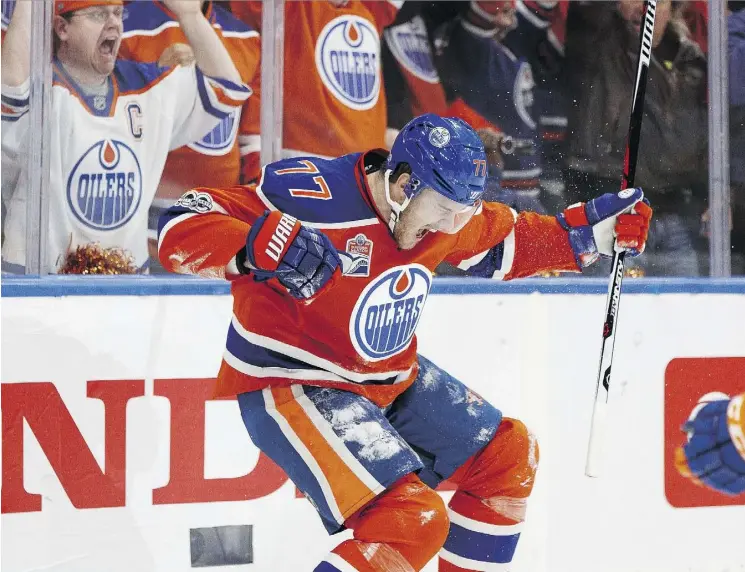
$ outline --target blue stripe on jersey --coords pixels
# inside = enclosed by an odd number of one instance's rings
[[[448,536],[443,549],[459,556],[480,562],[497,563],[507,563],[511,561],[515,551],[520,534],[505,536],[491,535],[470,530],[451,522]]]
[[[212,115],[220,119],[227,117],[229,113],[218,109],[213,105],[207,92],[207,79],[198,67],[195,67],[198,89],[200,99],[205,110]]]
[[[503,242],[490,249],[486,256],[477,264],[466,270],[466,275],[487,278],[491,278],[497,270],[501,268],[503,259],[504,249],[504,244]]]
[[[139,91],[151,85],[170,72],[173,68],[161,67],[154,63],[144,63],[127,60],[117,60],[114,71],[118,84],[121,96],[128,92]]]
[[[158,220],[157,231],[159,236],[166,224],[167,224],[173,219],[186,213],[193,213],[196,212],[188,208],[181,206],[177,206],[175,205],[170,207],[161,214]]]
[[[275,351],[253,344],[241,336],[235,329],[231,322],[228,333],[226,344],[226,348],[230,353],[243,362],[259,367],[278,367],[292,369],[299,369],[318,370],[318,368],[294,359]]]
[[[28,109],[21,114],[16,116],[7,114],[3,114],[2,117],[2,121],[11,122],[15,122],[19,120],[23,117],[28,113]]]
[[[298,369],[312,371],[328,371],[323,369],[293,358],[279,352],[251,343],[240,335],[231,323],[228,333],[226,344],[226,349],[234,356],[244,363],[258,367],[276,367],[290,369]],[[386,379],[357,382],[351,382],[360,385],[389,385],[395,383],[397,375]],[[160,223],[160,228],[169,221]],[[173,216],[178,216],[184,213],[178,213]]]
[[[331,533],[338,531],[342,523],[336,522],[325,498],[321,488],[312,472],[295,448],[287,439],[277,423],[266,411],[266,405],[262,391],[254,391],[237,395],[242,418],[252,442],[263,451],[271,452],[271,459],[281,467],[297,487],[312,500],[327,530]]]
[[[234,83],[229,80],[206,75],[203,77],[208,78],[212,81],[229,90],[247,93],[251,91],[246,85],[238,84]]]
[[[377,215],[365,200],[358,186],[355,169],[362,154],[356,153],[333,159],[322,159],[315,157],[300,157],[280,160],[267,166],[261,183],[261,190],[274,207],[305,222],[320,224],[348,223],[359,220],[377,219]],[[313,180],[320,175],[324,179],[332,196],[327,201],[309,197],[293,197],[288,189],[298,189],[319,190],[319,185]],[[277,171],[289,169],[307,168],[301,161],[309,161],[317,168],[318,172],[292,172],[279,175]]]
[[[29,105],[29,96],[23,99],[19,99],[4,95],[0,96],[0,100],[7,105],[17,107],[23,107]]]
[[[342,572],[338,568],[331,564],[323,560],[316,568],[314,568],[313,572]]]
[[[242,21],[238,19],[231,13],[216,2],[212,2],[212,7],[211,22],[219,24],[223,31],[228,32],[250,32],[255,30]]]
[[[172,18],[161,8],[154,2],[130,2],[124,9],[123,28],[125,33],[136,31],[142,31],[153,30],[167,22],[172,21]]]

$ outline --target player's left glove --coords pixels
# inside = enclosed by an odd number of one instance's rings
[[[613,256],[615,246],[633,256],[643,253],[645,247],[653,211],[640,188],[629,188],[616,193],[607,193],[585,203],[578,203],[567,208],[556,217],[562,227],[568,232],[570,245],[574,251],[578,267],[583,268],[593,263],[601,256]]]
[[[277,211],[266,212],[254,222],[248,235],[245,249],[247,266],[251,269],[255,280],[264,281],[276,278],[296,299],[311,300],[321,289],[329,287],[340,274],[341,260],[335,248],[328,237],[320,231],[304,226],[295,218]]]
[[[688,442],[677,449],[675,455],[676,467],[681,474],[694,482],[730,496],[734,496],[745,492],[745,434],[742,420],[745,415],[745,393],[730,400],[723,394],[708,394],[703,396],[682,428],[688,435]]]

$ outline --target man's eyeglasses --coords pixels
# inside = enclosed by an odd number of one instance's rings
[[[108,9],[104,7],[100,7],[98,8],[94,8],[76,11],[72,15],[72,17],[81,16],[98,23],[106,23],[112,14],[117,20],[121,21],[123,14],[123,7],[117,7]]]

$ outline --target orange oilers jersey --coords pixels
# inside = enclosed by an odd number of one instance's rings
[[[328,157],[363,151],[373,146],[384,147],[387,123],[385,93],[383,88],[380,60],[380,43],[383,28],[391,23],[401,2],[352,0],[338,7],[325,0],[303,0],[285,2],[285,23],[283,137],[284,156],[314,155]],[[260,28],[261,2],[231,1],[232,12],[254,27]]]
[[[428,233],[412,250],[400,250],[373,204],[365,174],[380,167],[386,154],[373,151],[329,160],[313,158],[287,159],[265,166],[259,185],[222,189],[198,188],[186,194],[161,217],[159,227],[159,258],[169,271],[231,278],[234,307],[223,361],[218,377],[218,395],[233,395],[270,386],[285,386],[295,383],[336,387],[364,395],[381,406],[389,403],[412,383],[417,373],[415,331],[432,285],[432,272],[444,259],[474,275],[505,279],[529,276],[545,270],[578,271],[566,233],[554,218],[527,212],[517,214],[505,205],[487,202],[459,234]],[[343,274],[333,287],[308,303],[294,299],[286,291],[238,273],[234,255],[245,246],[250,225],[267,210],[280,210],[327,234],[342,258]]]
[[[242,78],[252,88],[253,94],[243,106],[221,121],[219,125],[201,139],[171,152],[166,163],[159,194],[176,198],[186,190],[197,186],[208,185],[226,187],[256,179],[260,171],[259,100],[260,58],[261,46],[258,32],[236,18],[225,8],[214,2],[209,2],[205,15],[222,40]],[[142,62],[158,62],[166,66],[172,65],[172,52],[178,44],[189,45],[175,17],[161,2],[138,2],[127,3],[124,22],[124,32],[119,56]]]

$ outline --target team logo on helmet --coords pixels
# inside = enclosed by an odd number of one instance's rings
[[[426,267],[416,264],[390,268],[365,287],[353,309],[349,327],[350,338],[358,354],[368,361],[379,361],[401,353],[409,347],[422,313],[431,285],[431,273]]]
[[[515,108],[519,116],[526,125],[531,129],[536,129],[536,124],[532,117],[531,109],[533,105],[534,99],[533,91],[535,87],[535,84],[530,66],[526,63],[522,63],[519,69],[515,79],[513,94]]]
[[[436,147],[441,148],[445,146],[449,143],[451,137],[449,132],[446,128],[442,127],[435,127],[429,134],[429,141],[432,145]]]
[[[419,15],[409,22],[387,29],[385,33],[388,45],[397,61],[413,75],[429,83],[439,84],[439,77],[433,62],[426,28],[423,20]]]
[[[205,155],[216,156],[226,155],[232,148],[237,134],[241,110],[238,108],[221,120],[217,126],[201,140],[187,145],[192,149]]]
[[[362,17],[348,14],[335,18],[324,27],[316,43],[315,60],[319,75],[325,86],[338,100],[348,107],[357,110],[366,110],[372,108],[378,101],[380,90],[379,58],[380,38],[374,25]]]
[[[130,221],[138,209],[142,196],[142,174],[139,162],[133,150],[124,143],[116,140],[106,140],[98,142],[88,149],[74,166],[68,178],[66,190],[68,204],[75,218],[89,228],[106,231],[118,229]]]

